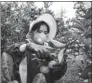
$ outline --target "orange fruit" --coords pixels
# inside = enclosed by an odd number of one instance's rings
[[[55,68],[52,66],[57,64],[58,63],[54,60],[50,61],[48,64],[48,68],[53,69]]]
[[[49,73],[49,69],[48,66],[44,66],[44,65],[40,67],[40,71],[41,73],[45,73],[45,74]]]

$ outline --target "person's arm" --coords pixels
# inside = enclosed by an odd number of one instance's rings
[[[52,47],[57,48],[63,48],[67,45],[65,44],[55,40],[51,40],[48,42]]]

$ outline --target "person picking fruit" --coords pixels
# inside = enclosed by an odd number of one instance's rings
[[[13,80],[15,80],[20,83],[43,83],[41,82],[44,81],[44,83],[52,83],[56,80],[60,79],[65,73],[67,69],[67,64],[65,58],[64,60],[64,55],[63,53],[67,45],[62,43],[55,40],[54,39],[56,35],[57,31],[57,25],[55,20],[52,15],[48,14],[42,14],[35,20],[31,23],[30,24],[29,31],[27,35],[26,36],[27,39],[26,40],[27,43],[16,44],[12,45],[9,49],[4,52],[3,52],[2,56],[3,70],[4,74],[6,72],[7,74],[4,77],[8,79],[7,81],[9,81],[6,83],[12,82],[12,83],[16,82]],[[59,48],[60,49],[62,50],[57,54],[54,53],[54,51]],[[12,71],[9,70],[9,68],[11,65]],[[9,72],[7,73],[6,70],[11,72],[13,72],[10,74]],[[11,57],[11,59],[10,61],[8,57]],[[8,61],[10,64],[9,66],[7,63]],[[55,59],[55,55],[57,57],[57,59]],[[39,82],[36,80],[39,80],[40,78],[40,81]],[[56,54],[54,55],[52,54]]]

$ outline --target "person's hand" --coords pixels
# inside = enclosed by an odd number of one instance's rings
[[[57,59],[54,61],[52,62],[56,64],[53,65],[53,69],[57,69],[61,67],[63,65],[64,61],[64,52],[65,48],[63,49],[61,49],[57,56]]]
[[[56,69],[60,67],[60,65],[58,61],[59,60],[52,60],[48,63],[48,67],[51,69]]]
[[[58,63],[54,65],[53,64],[53,69],[58,69],[62,66],[60,65],[62,64]]]
[[[28,43],[27,46],[28,49],[35,53],[36,53],[37,58],[42,59],[50,59],[51,58],[50,53],[44,46],[32,43]]]

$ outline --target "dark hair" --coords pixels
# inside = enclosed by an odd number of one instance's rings
[[[41,25],[46,25],[47,27],[47,32],[49,33],[50,30],[48,29],[50,29],[48,25],[48,24],[43,21],[37,23],[32,27],[32,31],[35,31],[37,29],[38,31]]]

